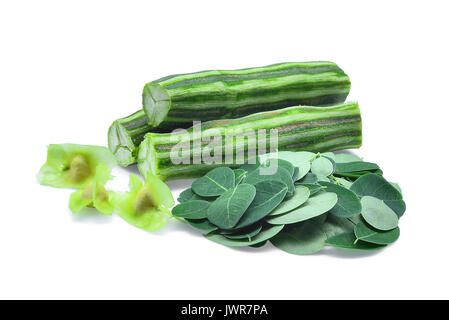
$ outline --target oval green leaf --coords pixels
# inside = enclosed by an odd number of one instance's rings
[[[326,245],[342,249],[351,250],[359,250],[364,251],[377,250],[381,249],[385,247],[385,245],[381,245],[365,242],[357,239],[353,232],[349,232],[347,233],[343,233],[327,239],[326,241]]]
[[[278,166],[287,170],[293,178],[294,170],[295,172],[295,167],[289,162],[285,160],[281,159],[277,159],[273,158],[275,159],[268,159],[264,164],[265,167],[270,166]]]
[[[235,181],[235,186],[239,185],[246,176],[248,172],[243,169],[234,169]]]
[[[257,169],[261,164],[259,160],[259,157],[255,157],[255,158],[250,159],[244,164],[239,167],[239,169],[245,170],[248,174],[249,173]]]
[[[348,173],[366,171],[372,171],[380,169],[377,164],[368,162],[358,161],[356,162],[337,163],[336,166],[335,172],[336,174],[343,173]]]
[[[259,161],[263,163],[268,159],[272,158],[276,158],[284,160],[289,162],[293,165],[297,167],[306,162],[309,162],[315,158],[316,154],[311,152],[305,151],[294,152],[292,151],[280,151],[278,152],[270,153],[263,155],[259,156]]]
[[[295,181],[299,180],[299,169],[298,167],[294,167],[294,172],[292,176],[292,177],[293,182],[297,182]]]
[[[387,245],[385,244],[390,244],[396,241],[399,237],[400,231],[398,227],[389,231],[380,231],[375,229],[363,222],[359,222],[356,226],[354,230],[357,239],[376,244]]]
[[[336,163],[343,163],[350,162],[363,161],[362,158],[350,153],[339,153],[335,154],[335,159],[334,159]]]
[[[312,173],[307,173],[303,178],[299,180],[299,183],[313,184],[317,182],[318,182],[318,178],[316,174]]]
[[[274,226],[270,226],[265,228],[258,234],[249,240],[247,239],[229,239],[215,231],[205,235],[206,238],[214,242],[224,245],[233,247],[252,246],[263,242],[273,237],[277,234],[283,229],[284,225],[276,225]]]
[[[323,231],[324,232],[325,232],[327,238],[330,238],[344,233],[353,232],[354,228],[354,223],[352,223],[349,219],[345,218],[340,218],[333,215],[329,214],[322,227]]]
[[[350,189],[350,188],[352,184],[353,183],[343,178],[335,177],[335,180],[336,184],[340,185],[348,189]]]
[[[377,198],[381,200],[398,200],[402,199],[401,193],[386,180],[382,177],[376,174],[370,173],[372,174],[367,174],[360,177],[351,185],[350,190],[357,194],[360,197],[367,196],[371,196]]]
[[[269,168],[260,167],[250,173],[249,173],[247,177],[243,180],[243,183],[254,185],[261,181],[272,180],[278,181],[284,183],[288,188],[288,196],[292,196],[294,192],[294,186],[292,178],[288,171],[278,166],[274,172],[270,172]],[[270,173],[272,174],[266,174]]]
[[[390,184],[398,190],[401,194],[402,196],[402,190],[398,183],[390,182]]]
[[[193,189],[189,188],[181,192],[177,200],[179,203],[183,203],[192,200],[197,200],[199,199],[195,199],[196,195],[192,190]]]
[[[296,185],[299,185],[304,186],[308,188],[310,192],[310,196],[311,196],[324,189],[323,187],[317,184],[313,184],[301,183]]]
[[[253,227],[252,225],[250,229],[244,229],[236,233],[228,234],[223,234],[226,238],[234,240],[243,239],[248,239],[249,241],[253,238],[258,234],[259,234],[262,229],[262,225],[261,225]]]
[[[326,192],[333,192],[337,194],[338,198],[337,204],[329,212],[338,217],[348,218],[361,213],[361,204],[359,199],[355,193],[349,190],[344,187],[331,183],[325,182],[319,182],[320,185],[326,187]]]
[[[207,211],[210,205],[209,201],[199,200],[192,200],[187,202],[179,204],[172,209],[172,214],[177,217],[193,219],[201,219],[207,217]]]
[[[256,194],[256,189],[253,185],[247,184],[240,184],[238,186],[228,190],[215,200],[209,207],[207,213],[207,217],[210,222],[222,229],[229,229],[234,227],[238,222],[253,200]]]
[[[311,172],[317,176],[326,177],[332,174],[334,169],[333,163],[328,158],[324,157],[321,156],[312,161],[311,166]]]
[[[310,254],[318,252],[325,246],[326,236],[322,230],[321,225],[313,219],[297,224],[295,224],[290,227],[286,227],[274,237],[269,240],[276,247],[288,253],[298,255]]]
[[[366,222],[373,227],[379,230],[387,231],[396,228],[398,225],[398,217],[396,213],[381,200],[371,196],[364,196],[361,200],[362,208],[361,213]]]
[[[402,200],[384,200],[385,204],[388,206],[400,217],[405,213],[406,209],[406,203]]]
[[[283,214],[291,211],[297,208],[306,202],[310,195],[310,191],[308,187],[300,185],[296,185],[298,186],[295,186],[295,192],[293,196],[285,200],[275,208],[276,209],[269,214],[271,216]]]
[[[235,176],[233,170],[228,167],[219,167],[210,171],[204,176],[200,178],[193,182],[192,187],[193,190],[197,195],[205,197],[222,195],[224,193],[235,186]]]
[[[316,217],[325,213],[334,207],[338,199],[336,193],[326,192],[320,192],[307,200],[303,205],[296,209],[292,211],[279,216],[269,217],[266,221],[271,224],[281,225],[295,223],[307,220]]]
[[[243,228],[252,224],[260,220],[266,216],[276,208],[284,199],[286,195],[288,189],[286,185],[282,182],[274,180],[266,180],[255,184],[256,192],[254,199],[251,204],[238,223],[234,228]]]
[[[290,162],[294,166],[298,168],[298,175],[297,179],[300,179],[306,175],[310,170],[311,161],[317,156],[314,153],[306,151],[295,152],[287,151],[280,151],[282,152],[270,153],[265,155],[259,156],[260,161],[263,162],[270,158],[276,158],[284,160]]]
[[[267,240],[263,241],[253,245],[248,246],[254,248],[259,248],[264,246],[267,242]]]
[[[218,227],[209,222],[207,219],[185,219],[192,227],[201,231],[209,232],[214,231],[218,229]]]
[[[336,157],[334,153],[332,152],[324,152],[326,153],[321,153],[321,156],[325,157],[335,162],[336,162]]]

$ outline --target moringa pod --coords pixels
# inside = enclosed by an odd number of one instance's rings
[[[232,70],[212,70],[186,74],[173,75],[150,82],[145,85],[143,92],[143,108],[129,116],[114,121],[109,130],[108,135],[109,147],[121,165],[126,166],[136,162],[138,147],[146,132],[169,132],[176,128],[187,128],[191,126],[193,121],[204,121],[237,118],[254,113],[273,110],[298,105],[310,105],[317,106],[330,105],[344,102],[350,90],[351,84],[349,78],[334,62],[320,62],[300,62],[282,63],[261,67]]]
[[[188,178],[203,175],[213,168],[225,165],[233,167],[243,163],[249,156],[267,152],[275,146],[280,150],[322,152],[343,149],[360,147],[362,142],[361,116],[358,104],[354,102],[350,102],[328,107],[318,107],[300,106],[265,112],[261,112],[237,119],[217,120],[203,123],[196,130],[195,127],[173,133],[148,133],[139,148],[138,161],[138,168],[145,177],[147,173],[155,174],[163,179]],[[276,133],[276,142],[272,135],[259,134],[260,131]],[[174,160],[173,156],[182,153],[182,159]],[[248,132],[258,133],[251,137],[244,134]],[[204,154],[211,155],[208,161],[204,161]],[[265,146],[265,150],[261,149],[261,144]],[[241,159],[242,153],[245,158]]]

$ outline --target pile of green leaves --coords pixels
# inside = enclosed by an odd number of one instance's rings
[[[399,236],[398,220],[405,213],[405,203],[398,185],[387,181],[378,165],[374,163],[366,162],[352,154],[335,154],[330,152],[319,154],[308,152],[279,152],[260,156],[254,164],[246,164],[235,170],[225,167],[220,167],[212,170],[202,177],[193,182],[192,187],[182,192],[178,199],[179,204],[172,210],[173,215],[186,221],[193,227],[205,233],[207,239],[228,246],[244,246],[261,247],[268,241],[281,250],[294,254],[309,254],[317,252],[327,246],[353,250],[376,250],[396,241]]]

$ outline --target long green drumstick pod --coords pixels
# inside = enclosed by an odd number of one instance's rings
[[[139,145],[147,132],[168,132],[176,128],[186,128],[191,126],[193,120],[209,120],[241,117],[252,113],[282,108],[297,105],[312,105],[316,106],[340,103],[344,101],[350,89],[350,81],[347,75],[335,64],[331,62],[304,62],[302,63],[283,63],[265,67],[253,68],[231,71],[207,71],[190,74],[178,75],[166,77],[147,84],[144,89],[143,98],[144,107],[149,117],[141,110],[127,117],[114,121],[108,132],[108,140],[109,148],[117,158],[120,165],[125,166],[135,163]]]
[[[268,66],[235,70],[213,70],[194,73],[168,76],[146,84],[143,91],[143,108],[147,116],[149,125],[155,127],[163,123],[174,124],[186,123],[190,125],[194,119],[203,121],[228,118],[238,118],[252,113],[273,110],[285,107],[299,105],[310,105],[314,106],[335,104],[345,101],[350,89],[351,84],[348,76],[334,62],[293,62],[289,63],[281,63]]]
[[[269,137],[269,132],[273,129],[277,130],[277,146],[278,150],[321,152],[360,147],[362,142],[362,136],[361,117],[359,107],[356,101],[328,107],[315,107],[303,106],[291,107],[273,111],[263,112],[236,119],[218,120],[206,122],[201,125],[201,136],[196,136],[194,128],[173,133],[148,133],[139,148],[138,161],[139,170],[144,176],[149,173],[157,175],[163,179],[170,179],[194,177],[201,175],[215,167],[225,165],[233,165],[228,163],[230,150],[232,154],[231,160],[235,161],[238,152],[246,150],[245,154],[266,152],[270,152],[270,141],[260,141]],[[221,153],[218,164],[194,161],[194,156],[208,154],[210,150],[216,151],[217,144]],[[266,136],[255,135],[256,143],[249,143],[250,139],[244,135],[249,132],[257,132],[266,129]],[[179,152],[187,156],[187,161],[173,163],[173,155]],[[266,151],[260,148],[261,142],[266,142]]]

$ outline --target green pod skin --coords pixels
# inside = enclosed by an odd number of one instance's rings
[[[283,63],[265,67],[253,68],[231,71],[206,71],[190,74],[178,75],[166,77],[147,84],[144,89],[143,96],[144,110],[140,110],[127,117],[116,120],[110,127],[108,133],[108,144],[111,151],[116,157],[120,165],[127,166],[135,163],[137,159],[138,147],[147,132],[168,132],[177,128],[189,128],[194,120],[209,120],[241,117],[252,113],[278,109],[295,105],[326,105],[339,103],[344,101],[350,90],[350,81],[347,75],[335,64],[331,62],[305,62],[303,63]]]
[[[108,146],[110,150],[114,155],[121,166],[127,166],[136,163],[139,145],[143,140],[146,133],[150,132],[171,132],[175,127],[162,126],[157,128],[153,128],[148,125],[146,115],[143,110],[139,110],[131,115],[114,121],[108,131]]]
[[[261,67],[236,70],[213,70],[194,73],[168,76],[146,84],[143,91],[143,108],[147,116],[148,124],[152,127],[159,127],[162,123],[172,127],[176,124],[180,128],[192,125],[192,121],[206,121],[218,119],[230,119],[242,117],[253,113],[274,110],[286,107],[301,105],[319,106],[337,104],[345,101],[350,89],[351,84],[349,78],[334,62],[291,62]]]
[[[328,107],[320,107],[300,106],[253,114],[242,118],[210,121],[201,124],[201,136],[195,136],[193,128],[175,133],[148,133],[139,148],[138,161],[138,168],[144,176],[149,173],[155,174],[162,179],[174,179],[191,178],[203,175],[213,168],[226,165],[231,167],[241,165],[236,163],[236,155],[243,150],[244,154],[261,154],[265,152],[270,152],[270,144],[266,144],[264,149],[260,149],[259,140],[266,137],[255,136],[256,143],[249,144],[247,139],[241,139],[239,143],[233,143],[238,140],[225,139],[225,136],[240,136],[249,130],[256,132],[265,128],[268,137],[270,129],[276,129],[278,137],[277,146],[278,151],[302,151],[321,152],[360,147],[362,142],[362,131],[360,110],[356,101]],[[216,144],[221,148],[221,164],[193,163],[193,154],[207,154],[210,150],[204,141],[211,137],[217,136],[217,132],[222,140]],[[181,141],[184,145],[190,158],[188,162],[173,164],[171,156],[172,148],[179,148]],[[225,150],[232,150],[232,163],[228,164]],[[198,152],[199,148],[193,146],[201,146],[201,153]]]

